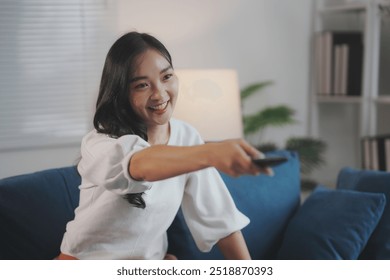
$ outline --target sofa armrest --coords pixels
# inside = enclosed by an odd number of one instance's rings
[[[74,210],[79,201],[79,191],[78,187],[81,180],[75,166],[47,170],[34,173],[5,178],[0,180],[0,222],[1,226],[0,235],[0,259],[51,259],[58,255],[60,246],[65,229],[66,223],[74,217]]]

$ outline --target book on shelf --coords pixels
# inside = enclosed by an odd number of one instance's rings
[[[348,70],[348,61],[349,49],[348,45],[344,44],[339,44],[341,45],[336,45],[334,49],[334,65],[333,70],[334,68],[333,75],[333,90],[332,92],[336,95],[346,95],[348,90],[347,88]]]
[[[315,65],[317,89],[317,93],[321,95],[327,95],[360,96],[362,89],[363,53],[363,34],[359,31],[324,31],[317,34],[315,38]]]
[[[362,164],[362,168],[370,170],[378,170],[390,172],[390,134],[373,136],[362,137],[362,157],[363,155]]]

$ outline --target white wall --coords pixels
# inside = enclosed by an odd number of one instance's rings
[[[268,130],[265,138],[281,144],[290,136],[305,135],[307,130],[309,79],[309,64],[310,50],[309,46],[311,10],[312,1],[308,0],[172,0],[163,1],[154,0],[119,0],[118,5],[118,35],[133,30],[150,33],[160,39],[170,51],[173,58],[174,66],[178,68],[232,68],[237,69],[241,87],[261,80],[272,80],[276,83],[258,96],[254,97],[244,108],[244,112],[252,112],[265,106],[280,104],[287,104],[296,110],[297,124],[289,127]],[[48,168],[74,164],[78,157],[78,144],[73,146],[32,150],[14,151],[0,153],[0,177],[8,176]]]

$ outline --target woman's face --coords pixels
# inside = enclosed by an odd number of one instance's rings
[[[172,115],[176,103],[178,92],[178,82],[177,77],[168,61],[157,51],[152,49],[148,50],[139,57],[137,61],[138,65],[134,75],[130,82],[130,87],[129,100],[133,109],[140,118],[145,122],[148,127],[158,125],[163,125],[168,123]]]

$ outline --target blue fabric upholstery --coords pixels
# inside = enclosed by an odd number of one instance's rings
[[[74,215],[74,208],[78,205],[79,197],[79,192],[78,187],[80,183],[80,178],[75,167],[68,167],[42,171],[34,173],[12,177],[0,180],[0,259],[51,259],[58,255],[63,233],[64,233],[66,224]]]
[[[300,191],[299,160],[296,153],[287,151],[277,151],[267,154],[277,156],[285,156],[289,158],[288,162],[273,168],[275,175],[270,177],[264,175],[256,176],[244,176],[237,178],[233,178],[225,174],[221,174],[237,206],[243,213],[249,217],[251,221],[249,225],[242,231],[253,259],[271,259],[275,258],[282,239],[282,235],[288,221],[299,206],[300,200]],[[223,258],[216,245],[210,253],[203,253],[198,250],[185,223],[182,213],[179,213],[168,232],[170,246],[169,251],[177,255],[179,259],[223,259]]]
[[[286,230],[285,237],[278,257],[281,259],[319,259],[323,260],[346,259],[357,259],[367,242],[370,236],[376,227],[386,205],[386,197],[382,194],[369,193],[345,190],[331,190],[324,187],[319,187],[308,198],[296,214],[291,220]]]
[[[351,189],[360,191],[385,194],[387,200],[387,204],[381,219],[378,225],[373,233],[360,257],[362,259],[390,259],[390,172],[379,171],[359,170],[351,168],[345,168],[340,171],[337,182],[337,189]]]

